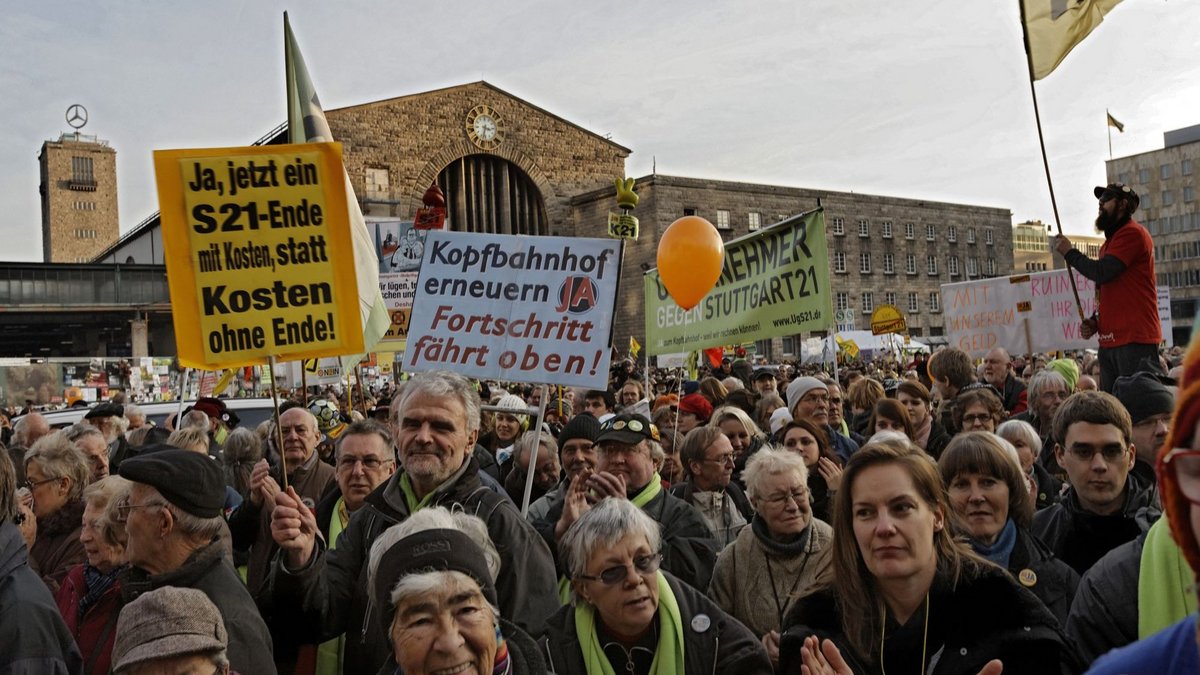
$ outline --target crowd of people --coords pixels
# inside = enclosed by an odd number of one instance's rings
[[[160,428],[131,406],[96,404],[79,424],[55,430],[36,412],[18,418],[0,465],[0,673],[512,673],[809,673],[1198,673],[1195,577],[1200,568],[1200,341],[1109,383],[1093,357],[1016,357],[996,348],[979,361],[952,347],[902,363],[859,362],[831,374],[812,368],[754,366],[731,357],[694,379],[669,370],[640,371],[629,359],[616,364],[607,389],[544,388],[473,380],[444,371],[418,374],[379,395],[364,415],[332,397],[282,402],[277,419],[246,429],[220,399],[202,399]]]

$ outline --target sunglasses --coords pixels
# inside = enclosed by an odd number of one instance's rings
[[[604,569],[598,575],[594,576],[580,574],[575,578],[591,581],[597,581],[609,586],[617,585],[625,580],[628,574],[628,565],[619,565]],[[636,573],[642,576],[648,576],[656,572],[660,567],[662,559],[662,553],[635,556],[632,562]]]

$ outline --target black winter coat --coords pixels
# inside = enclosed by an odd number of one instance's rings
[[[1043,603],[998,566],[966,562],[958,585],[952,588],[947,580],[936,580],[930,595],[929,641],[926,672],[935,675],[972,675],[993,659],[1001,659],[1005,672],[1026,675],[1068,675],[1081,672],[1082,667],[1056,620]],[[850,649],[841,629],[837,599],[832,588],[812,595],[796,605],[785,621],[786,628],[781,643],[779,673],[800,674],[800,649],[805,638],[811,635],[832,639],[857,675],[875,675],[881,672],[879,654],[875,652],[867,663],[861,662]],[[919,656],[922,650],[919,636],[916,644],[904,644],[902,648]]]
[[[1142,553],[1146,537],[1144,533],[1131,541],[1115,548],[1099,560],[1082,578],[1065,624],[1065,629],[1081,658],[1089,663],[1111,650],[1138,641],[1139,611],[1138,588]]]
[[[748,628],[726,613],[706,596],[668,573],[663,572],[679,606],[684,637],[684,675],[732,674],[739,675],[772,675],[772,668],[764,647]],[[561,608],[550,620],[545,637],[539,643],[547,662],[548,671],[560,675],[582,675],[587,673],[575,625],[573,604]]]
[[[1082,575],[1107,552],[1147,531],[1162,513],[1157,506],[1157,491],[1151,487],[1146,487],[1131,474],[1127,479],[1125,499],[1120,510],[1112,515],[1102,516],[1083,510],[1074,489],[1068,491],[1060,503],[1037,512],[1034,517],[1031,532],[1047,545],[1054,554]]]
[[[47,587],[28,565],[28,554],[17,525],[4,521],[0,526],[0,673],[36,673],[50,675],[82,674],[83,659]]]
[[[364,506],[354,513],[339,539],[337,549],[328,550],[321,539],[308,566],[294,573],[282,569],[282,557],[276,557],[267,586],[274,617],[291,616],[299,639],[305,643],[320,643],[346,632],[345,673],[374,673],[393,653],[385,626],[380,626],[367,589],[367,564],[371,545],[382,531],[406,519],[410,513],[399,483],[402,473],[398,472],[369,495]],[[499,609],[529,633],[541,635],[544,621],[558,608],[552,557],[535,532],[526,523],[511,501],[481,484],[477,462],[469,458],[457,473],[435,491],[430,505],[462,510],[486,521],[490,538],[499,552],[502,564],[497,586]]]
[[[1048,547],[1022,527],[1017,527],[1017,538],[1009,559],[1008,570],[1018,582],[1033,592],[1053,614],[1061,626],[1065,625],[1079,582],[1079,575],[1068,565],[1055,557]]]

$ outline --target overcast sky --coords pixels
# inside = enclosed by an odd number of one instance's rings
[[[648,175],[656,158],[659,173],[919,198],[1009,208],[1017,221],[1053,218],[1038,146],[1016,0],[839,0],[598,2],[443,0],[432,2],[213,0],[195,3],[121,0],[82,2],[0,0],[0,257],[10,260],[41,260],[38,152],[42,143],[68,130],[63,114],[72,102],[87,106],[91,119],[84,132],[105,138],[117,149],[121,231],[126,232],[157,209],[151,154],[153,149],[249,145],[285,118],[281,11],[287,9],[322,102],[329,109],[485,79],[494,85],[635,150],[627,162],[628,176]],[[1066,233],[1090,233],[1096,208],[1090,187],[1103,183],[1108,154],[1104,109],[1126,124],[1125,134],[1112,133],[1116,157],[1162,148],[1162,132],[1200,123],[1200,1],[1124,0],[1050,77],[1037,83],[1050,163]]]

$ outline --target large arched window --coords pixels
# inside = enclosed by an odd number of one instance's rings
[[[547,235],[549,231],[542,195],[535,184],[523,170],[508,160],[491,155],[477,154],[460,158],[444,168],[438,176],[437,181],[446,199],[448,226],[450,230],[482,233]]]

